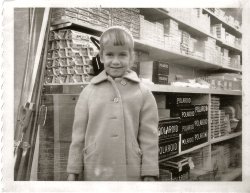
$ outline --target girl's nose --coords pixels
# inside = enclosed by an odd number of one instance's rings
[[[114,57],[112,61],[112,64],[117,65],[121,64],[120,63],[119,59],[117,58],[119,57]]]

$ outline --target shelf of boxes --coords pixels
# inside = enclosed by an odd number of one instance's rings
[[[210,29],[207,29],[205,30],[199,27],[202,25],[199,26],[199,21],[198,23],[195,21],[189,21],[187,20],[185,21],[186,18],[190,18],[188,17],[182,17],[178,15],[174,15],[174,14],[170,12],[171,13],[167,13],[168,17],[178,22],[179,26],[184,29],[188,32],[197,37],[211,37],[215,39],[218,44],[219,45],[226,48],[234,51],[237,53],[241,53],[241,47],[239,46],[234,45],[234,43],[227,43],[225,39],[221,39],[217,37],[213,34],[211,34]],[[208,23],[206,24],[210,26],[210,23]],[[196,24],[197,26],[195,26]],[[204,26],[204,23],[203,24]]]
[[[139,40],[135,39],[135,49],[141,50],[150,53],[150,57],[154,59],[154,58],[158,60],[164,60],[175,64],[184,65],[201,69],[212,70],[222,69],[225,70],[237,72],[241,72],[241,69],[229,67],[225,67],[221,65],[215,63],[209,62],[203,59],[199,59],[199,58],[193,56],[180,53],[179,52],[164,48],[163,46],[159,46],[155,44],[151,43],[146,42],[148,41],[143,40]]]
[[[226,19],[222,18],[224,17],[224,13],[223,16],[216,15],[216,14],[211,11],[208,8],[204,8],[203,10],[210,15],[222,23],[223,25],[224,26],[232,32],[236,34],[237,36],[241,37],[242,35],[242,33],[240,29],[238,29],[232,25],[228,24],[230,23],[224,20]],[[219,12],[223,13],[223,11],[219,9],[216,10],[221,11]],[[239,28],[239,25],[238,26]]]
[[[183,93],[191,93],[202,94],[200,93],[207,94],[213,94],[230,95],[236,95],[241,96],[242,94],[242,92],[240,91],[224,90],[214,89],[197,88],[183,87],[179,87],[168,85],[159,85],[155,84],[153,85],[149,85],[148,87],[150,88],[152,92],[162,92],[167,93],[165,92]]]
[[[233,133],[217,138],[211,139],[211,144],[217,143],[223,141],[230,139],[235,138],[242,135],[242,132],[235,132],[237,133]]]
[[[169,85],[159,85],[155,84],[153,85],[147,85],[150,89],[152,92],[175,93],[183,93],[202,94],[211,94],[230,95],[241,96],[243,92],[239,91],[228,90],[208,89],[197,88],[183,87],[176,87]],[[75,91],[79,91],[76,93],[80,93],[80,91],[89,83],[66,83],[62,85],[62,84],[57,83],[52,83],[50,84],[46,84],[44,85],[44,89],[47,90],[46,93],[51,93],[56,94],[60,92],[66,94],[75,93]]]
[[[218,64],[215,64],[202,59],[199,59],[193,56],[182,54],[176,51],[170,50],[165,49],[163,46],[157,46],[156,44],[150,43],[144,40],[141,40],[135,39],[135,49],[141,50],[144,51],[149,52],[151,57],[153,58],[157,58],[159,60],[164,60],[178,64],[183,65],[183,61],[185,60],[185,61],[184,65],[205,69],[209,69],[213,70],[220,69],[224,69],[230,71],[242,72],[241,71],[241,69],[234,68],[228,67],[224,67]],[[79,31],[83,31],[86,29],[90,29],[96,32],[94,33],[96,34],[100,34],[105,30],[97,27],[91,27],[91,25],[85,24],[70,23],[68,22],[69,23],[60,24],[51,28],[51,30],[56,30],[63,29],[71,27],[75,30]]]
[[[161,160],[158,162],[160,163],[173,158],[176,157],[189,153],[202,148],[207,146],[211,144],[208,142],[201,144],[193,147],[184,151],[180,151],[177,155],[171,156]]]
[[[214,58],[216,53],[214,51],[216,49],[209,47],[210,43],[207,44],[208,51],[213,51],[213,53],[204,57],[204,52],[202,56],[198,57],[195,55],[193,56],[189,54],[182,53],[177,49],[173,49],[174,45],[170,47],[166,47],[166,42],[164,45],[164,35],[162,34],[162,38],[157,41],[154,41],[142,39],[135,39],[135,49],[139,49],[145,51],[150,52],[150,56],[159,60],[164,60],[178,64],[191,66],[194,67],[201,68],[209,70],[224,69],[230,71],[242,72],[240,68],[233,68],[228,66],[230,62],[226,55],[226,64],[221,66],[220,60],[215,60],[218,62],[216,63],[213,62],[215,58]],[[100,35],[104,30],[104,28],[90,24],[82,22],[76,21],[63,23],[52,23],[51,30],[56,30],[68,28],[79,31],[84,31],[88,30],[95,35]],[[62,20],[61,20],[61,22],[66,22]],[[160,45],[159,42],[163,42]],[[155,33],[158,35],[160,33]],[[185,63],[182,61],[185,60]],[[162,33],[164,32],[161,30]],[[206,50],[206,43],[205,48]]]

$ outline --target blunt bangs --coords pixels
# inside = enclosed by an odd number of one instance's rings
[[[103,33],[100,39],[100,50],[102,53],[104,45],[112,43],[114,46],[122,46],[127,45],[131,52],[134,48],[134,41],[132,36],[130,32],[127,30],[123,28],[119,27],[112,27],[110,28],[104,32]]]

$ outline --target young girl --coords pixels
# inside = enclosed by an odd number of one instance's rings
[[[83,171],[83,176],[84,180],[96,180],[120,181],[141,180],[150,181],[155,179],[159,175],[158,162],[158,134],[157,130],[158,122],[158,115],[157,106],[153,95],[140,81],[135,72],[129,69],[134,61],[134,42],[131,33],[125,29],[120,27],[111,27],[104,32],[100,39],[100,58],[104,66],[104,70],[98,75],[92,79],[90,84],[82,91],[76,104],[71,147],[70,145],[68,164],[67,168],[68,176],[68,180],[77,180],[78,174]]]

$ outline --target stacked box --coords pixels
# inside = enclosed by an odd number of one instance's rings
[[[204,14],[201,8],[197,8],[195,9],[191,9],[192,13],[193,11],[193,16],[191,18],[191,24],[192,24],[197,28],[198,28],[202,31],[208,33],[210,32],[210,23],[211,23],[209,14]]]
[[[225,111],[224,110],[220,110],[219,113],[219,122],[220,132],[220,136],[223,136],[228,134],[228,130],[227,126],[228,126],[227,124]]]
[[[169,15],[171,15],[173,17],[177,18],[183,22],[194,27],[194,28],[198,28],[202,31],[209,33],[210,23],[210,16],[207,14],[202,13],[202,9],[200,8],[196,9],[184,9],[179,8],[175,9],[169,9]]]
[[[174,158],[164,162],[165,163],[160,163],[159,167],[160,169],[160,180],[163,181],[163,180],[170,181],[188,181],[189,179],[189,175],[190,169],[189,165],[188,158],[182,157],[178,157]],[[167,173],[167,177],[166,175]]]
[[[206,104],[195,104],[194,106],[195,112],[195,116],[207,116],[208,114],[208,105]]]
[[[234,42],[235,47],[241,49],[241,45],[242,47],[241,42],[241,38],[235,38],[235,44]]]
[[[192,103],[191,96],[189,95],[182,95],[176,94],[178,95],[172,95],[169,99],[166,106],[170,108],[170,113],[171,117],[180,117],[180,127],[181,147],[181,151],[184,151],[202,143],[203,143],[207,142],[208,138],[208,106],[207,104],[203,104],[191,105]]]
[[[162,140],[159,144],[159,160],[162,160],[171,156],[177,155],[179,152],[179,137],[175,137],[177,138],[173,138],[166,140]]]
[[[220,135],[221,135],[219,131],[220,131],[219,122],[220,121],[219,118],[220,99],[221,98],[212,96],[211,101],[211,136],[212,140],[214,138],[220,137]]]
[[[184,121],[188,119],[189,119],[193,120],[194,118],[194,107],[192,106],[188,106],[190,107],[182,108],[171,108],[170,111],[170,116],[173,117],[180,117],[182,121]]]
[[[208,36],[204,42],[204,53],[205,57],[204,59],[210,62],[214,63],[216,60],[216,55],[217,57],[216,50],[216,40],[213,38],[209,37]]]
[[[181,32],[178,27],[178,23],[175,21],[171,19],[166,19],[162,21],[164,28],[164,47],[171,50],[179,52],[180,50],[181,36]]]
[[[166,103],[167,107],[170,108],[178,108],[189,107],[192,103],[192,99],[191,95],[187,94],[172,94],[171,97],[169,97]]]
[[[179,153],[179,143],[180,123],[180,119],[176,118],[178,119],[169,118],[171,119],[163,119],[159,121],[158,129],[159,143],[159,160],[164,159],[177,154]]]
[[[227,32],[225,34],[225,42],[234,46],[235,46],[235,36]]]
[[[188,54],[189,54],[189,44],[190,38],[191,38],[189,33],[185,31],[181,31],[181,40],[180,49],[181,53]]]
[[[191,135],[193,135],[194,127],[194,108],[191,104],[192,100],[190,95],[183,95],[175,94],[177,95],[172,95],[168,102],[167,106],[171,107],[170,108],[170,113],[171,117],[180,117],[180,121],[181,131],[180,135],[181,139],[181,151],[182,151],[191,147],[191,146],[194,142],[193,136],[190,137],[190,133],[192,133]]]
[[[83,25],[85,24],[89,24],[103,28],[107,28],[112,25],[111,24],[111,14],[110,9],[104,8],[54,8],[52,11],[52,25],[54,25],[67,22],[73,22],[78,23]]]
[[[111,9],[112,15],[111,13],[112,26],[123,26],[130,30],[134,38],[139,39],[140,39],[140,30],[141,26],[140,19],[140,13],[139,9],[117,8],[113,8]]]
[[[47,54],[45,84],[53,84],[78,83],[82,83],[89,82],[92,76],[93,72],[93,68],[91,62],[92,57],[96,55],[98,51],[94,44],[90,40],[90,35],[72,30],[65,30],[51,31],[49,37],[48,51]]]
[[[153,83],[158,84],[165,84],[165,85],[169,84],[168,78],[169,72],[169,64],[165,62],[155,61],[144,61],[140,62],[140,76],[141,78],[145,78],[151,80]]]
[[[195,135],[194,140],[195,138],[195,145],[198,145],[204,143],[208,141],[208,105],[206,104],[198,104],[194,106],[195,110],[195,116],[194,121]]]
[[[215,73],[217,74],[212,74],[207,77],[208,81],[210,81],[211,87],[212,88],[219,88],[219,82],[222,83],[223,83],[223,87],[221,87],[221,89],[232,90],[241,90],[241,79],[242,79],[241,75],[234,73]]]
[[[231,54],[230,57],[230,65],[229,66],[234,68],[241,69],[241,56],[237,54]]]
[[[78,19],[82,22],[87,22],[92,25],[104,28],[109,28],[107,27],[111,26],[111,13],[110,9],[106,8],[79,8]]]
[[[204,59],[205,53],[205,41],[202,39],[194,39],[193,44],[193,50],[194,48],[193,53],[194,51],[193,55],[196,57]]]
[[[154,44],[159,47],[163,47],[164,45],[164,29],[163,24],[156,22],[152,22],[145,20],[144,16],[141,15],[140,18],[140,39],[148,42],[152,44]]]
[[[167,140],[171,138],[179,138],[180,128],[180,119],[178,118],[171,118],[169,119],[163,119],[159,121],[158,129],[159,143],[161,143],[163,141]]]
[[[211,31],[212,35],[213,35],[218,38],[222,40],[224,43],[226,36],[226,32],[224,27],[223,27],[221,23],[220,24],[216,24],[211,26]]]

